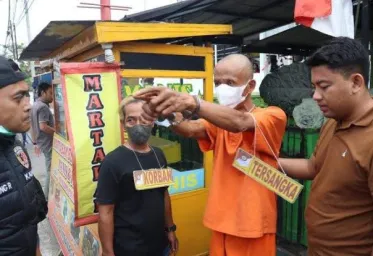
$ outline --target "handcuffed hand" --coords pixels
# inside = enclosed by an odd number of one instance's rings
[[[166,117],[175,112],[182,112],[186,110],[193,111],[196,107],[197,103],[192,96],[186,93],[180,93],[165,87],[150,87],[138,91],[132,96],[136,99],[142,100],[146,102],[143,107],[144,112],[143,118],[147,120],[152,121],[160,116]]]

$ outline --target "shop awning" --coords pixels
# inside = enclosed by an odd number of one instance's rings
[[[42,57],[46,56],[52,52],[56,49],[60,47],[80,33],[89,27],[93,26],[96,21],[53,21],[48,24],[33,40],[22,52],[20,59],[38,59],[38,57]]]
[[[295,0],[189,0],[158,8],[126,16],[121,20],[129,22],[166,22],[189,23],[218,24],[232,24],[233,28],[233,35],[226,37],[204,38],[200,39],[216,44],[228,44],[232,46],[243,46],[243,52],[256,52],[286,54],[297,54],[304,55],[308,54],[325,43],[331,37],[309,28],[298,26],[265,39],[259,40],[259,33],[267,31],[277,27],[293,23],[294,21],[294,12]],[[194,39],[184,38],[175,43],[199,43]],[[361,17],[358,22],[356,38],[361,38]],[[356,17],[358,0],[350,0],[354,2],[354,14]],[[373,24],[373,8],[370,8],[371,15],[369,24]],[[373,0],[369,1],[373,4]]]
[[[297,55],[308,56],[321,45],[332,39],[332,37],[307,27],[299,25],[274,35],[261,40],[255,41],[243,47],[242,48],[242,52],[253,52],[268,53],[290,55]]]
[[[227,24],[194,24],[172,23],[137,23],[117,21],[51,21],[22,52],[20,59],[24,60],[63,59],[68,59],[104,43],[111,43],[137,41],[150,41],[167,39],[168,41],[175,40],[182,38],[203,37],[227,36],[232,34],[232,26]]]
[[[125,16],[121,21],[134,22],[166,22],[187,23],[210,24],[233,24],[233,35],[248,39],[253,35],[258,37],[258,33],[293,22],[293,13],[295,0],[189,0],[135,14]]]

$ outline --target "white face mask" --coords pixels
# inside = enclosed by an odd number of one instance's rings
[[[233,108],[235,107],[240,103],[247,97],[242,95],[248,83],[244,84],[246,85],[238,86],[230,86],[226,84],[220,84],[215,90],[219,103],[219,104]]]

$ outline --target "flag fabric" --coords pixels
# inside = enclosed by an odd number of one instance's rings
[[[298,23],[334,37],[343,36],[354,38],[354,26],[353,9],[352,0],[296,0],[294,14],[294,20]]]

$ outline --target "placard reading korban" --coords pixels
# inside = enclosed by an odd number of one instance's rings
[[[173,178],[173,174],[172,169],[166,168],[164,169],[151,169],[143,171],[144,170],[135,171],[133,172],[134,182],[136,190],[144,190],[163,187],[170,186],[174,184]]]
[[[294,203],[298,197],[304,186],[279,171],[275,168],[271,166],[240,148],[237,152],[233,165],[233,166],[269,189],[290,203]]]

